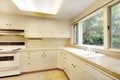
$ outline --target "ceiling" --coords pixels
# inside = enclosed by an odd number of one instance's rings
[[[79,14],[85,9],[89,7],[93,3],[98,0],[63,0],[63,1],[59,10],[57,14],[55,15],[50,15],[46,14],[36,13],[24,11],[20,11],[17,7],[12,1],[13,0],[0,0],[0,13],[4,13],[15,14],[26,15],[30,16],[45,17],[50,18],[65,19],[71,19],[78,15]]]

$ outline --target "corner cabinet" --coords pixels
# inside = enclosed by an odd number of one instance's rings
[[[65,66],[65,71],[68,75],[70,79],[71,80],[85,80],[85,62],[81,61],[80,59],[75,56],[71,54],[66,52],[65,59],[65,63],[64,68]]]
[[[64,70],[68,76],[69,76],[70,80],[85,80],[85,62],[81,61],[80,59],[73,55],[65,51],[60,50],[60,51],[57,52],[57,60],[58,64],[57,62],[57,67]]]

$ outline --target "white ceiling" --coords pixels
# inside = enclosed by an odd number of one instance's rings
[[[57,14],[58,15],[49,15],[37,13],[28,12],[22,11],[20,11],[12,1],[13,0],[0,0],[0,13],[5,13],[16,14],[25,15],[34,16],[47,17],[52,18],[67,19],[71,19],[78,15],[79,13],[80,15],[80,11],[81,12],[85,9],[89,7],[93,3],[98,0],[63,0],[62,4]]]

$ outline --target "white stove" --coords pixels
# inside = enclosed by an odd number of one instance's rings
[[[0,77],[11,76],[12,75],[16,75],[20,74],[20,55],[19,50],[23,48],[23,46],[0,46]]]

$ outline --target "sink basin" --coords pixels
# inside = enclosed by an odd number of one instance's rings
[[[80,56],[82,56],[86,58],[90,58],[95,57],[106,56],[104,54],[92,52],[85,51],[83,50],[81,54],[80,52]]]
[[[94,57],[105,56],[103,54],[95,53],[96,54],[90,53],[86,54],[82,54],[80,55],[86,58],[90,58]]]
[[[104,54],[92,52],[87,51],[80,49],[71,48],[67,48],[66,50],[80,56],[86,58],[90,58],[95,57],[106,56]]]

